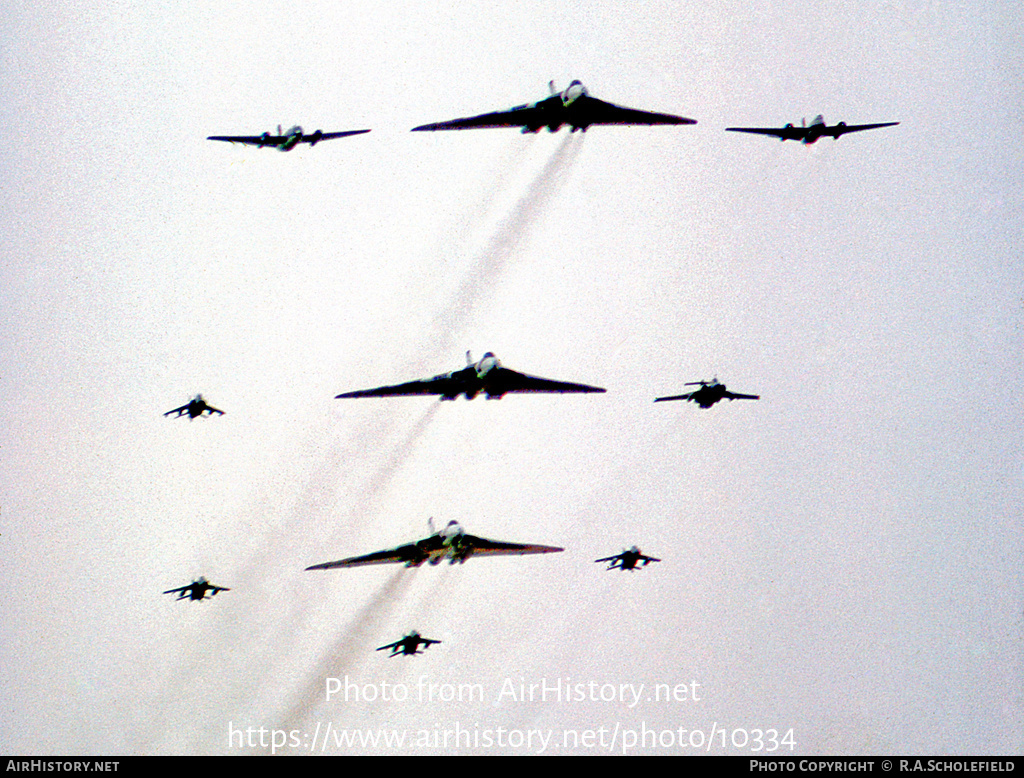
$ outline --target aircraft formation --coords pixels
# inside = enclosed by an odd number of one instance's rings
[[[573,80],[565,90],[557,91],[553,81],[549,82],[549,96],[538,101],[478,115],[425,124],[412,128],[413,132],[476,129],[518,128],[524,133],[536,133],[545,127],[552,133],[567,125],[571,132],[586,131],[592,125],[624,125],[643,126],[666,125],[696,125],[696,120],[675,115],[628,108],[592,97],[580,80]],[[725,128],[729,131],[768,135],[787,140],[798,140],[809,146],[825,135],[837,140],[842,134],[898,125],[899,121],[849,126],[843,121],[832,127],[827,126],[822,115],[818,115],[808,127],[804,119],[800,128],[788,123],[783,128]],[[320,141],[368,133],[370,129],[353,130],[325,133],[320,130],[305,135],[301,126],[294,126],[285,133],[279,124],[275,135],[268,132],[253,136],[210,136],[206,139],[290,151],[303,142],[312,146]]]
[[[628,108],[594,98],[580,81],[574,80],[560,92],[551,81],[547,98],[498,111],[415,126],[413,132],[500,128],[518,128],[522,133],[555,132],[566,126],[572,132],[584,132],[593,125],[695,125],[696,120],[675,115]],[[488,400],[519,393],[599,394],[607,391],[601,387],[533,376],[504,367],[491,351],[475,362],[467,351],[465,367],[428,378],[340,393],[334,399],[377,398],[432,395],[449,402],[461,397],[471,400],[482,394]],[[305,570],[328,570],[397,563],[408,568],[439,565],[446,560],[452,565],[465,563],[469,558],[502,555],[542,555],[564,552],[562,547],[493,540],[469,534],[454,520],[438,531],[430,520],[430,534],[425,538],[375,552],[312,565]],[[844,121],[829,127],[820,114],[808,126],[805,119],[799,127],[789,123],[780,128],[728,127],[727,131],[763,135],[810,145],[827,136],[835,140],[845,134],[898,125],[898,121],[848,126]],[[207,139],[289,152],[304,143],[312,147],[322,141],[370,133],[369,129],[306,133],[297,125],[284,132],[279,124],[276,133],[266,132],[259,135],[210,135]],[[715,378],[684,383],[698,388],[682,394],[654,398],[655,403],[679,400],[695,402],[701,409],[708,409],[721,400],[760,400],[760,395],[733,393]],[[607,565],[606,570],[636,571],[663,560],[643,554],[635,544],[621,553],[593,560]],[[396,641],[379,647],[376,651],[391,651],[388,657],[421,655],[427,647],[442,642],[413,631]],[[204,576],[187,585],[163,592],[178,595],[177,600],[204,601],[229,588],[212,585]],[[163,414],[174,418],[224,415],[224,411],[211,407],[199,393],[188,403]]]

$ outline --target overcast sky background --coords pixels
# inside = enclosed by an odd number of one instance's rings
[[[560,746],[563,730],[617,730],[616,754],[627,731],[672,731],[675,745],[635,751],[679,754],[678,730],[718,731],[712,753],[752,753],[735,730],[792,730],[793,754],[1011,754],[1024,748],[1022,458],[1022,18],[1016,2],[882,2],[374,3],[82,3],[50,10],[9,2],[2,11],[0,194],[0,568],[8,588],[0,607],[0,752],[44,754],[263,753],[229,743],[229,727],[295,731],[305,754],[318,727],[438,733],[552,730],[548,753],[606,752]],[[512,129],[410,134],[410,127],[524,104],[575,78],[611,103],[696,118],[698,125],[522,135]],[[533,375],[606,387],[607,395],[527,396],[439,404],[430,398],[335,401],[339,392],[411,380],[462,367],[467,349]],[[563,546],[561,555],[470,560],[462,566],[311,571],[306,566],[423,538],[430,516],[488,538]],[[806,146],[722,131],[727,126],[779,126],[823,113],[828,122],[902,124]],[[371,133],[283,153],[205,141],[209,134],[257,134],[280,123],[327,131],[372,128]],[[506,683],[645,684],[643,701],[523,701],[500,694]],[[651,401],[713,376],[761,401],[698,406]],[[325,678],[346,676],[360,686],[405,685],[406,702],[325,700]],[[592,561],[635,544],[663,561],[634,574],[607,571]],[[420,657],[389,659],[373,650],[415,629],[442,642]],[[232,590],[204,603],[178,602],[160,592],[203,576]],[[478,684],[485,700],[444,703],[417,699],[423,684]],[[200,392],[226,416],[189,422],[161,416]],[[700,700],[655,702],[652,685],[697,683]],[[506,745],[459,747],[461,753],[532,753]]]

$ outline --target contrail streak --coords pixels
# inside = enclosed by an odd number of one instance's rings
[[[401,596],[405,594],[412,582],[415,571],[401,568],[391,575],[377,594],[354,617],[331,647],[325,652],[315,668],[306,675],[309,679],[280,723],[279,728],[288,731],[296,728],[311,715],[325,698],[325,678],[330,677],[340,677],[348,673],[358,660],[366,658],[373,648],[371,640],[388,618]]]
[[[507,218],[501,223],[450,300],[432,322],[441,336],[432,341],[433,349],[429,357],[436,359],[449,353],[455,343],[455,337],[471,317],[485,292],[498,281],[510,257],[558,190],[566,172],[578,155],[582,142],[571,132],[561,141],[548,161],[513,208]]]
[[[353,507],[352,514],[358,511],[368,513],[375,511],[381,498],[401,468],[409,458],[438,410],[439,402],[433,402],[427,409],[406,436],[393,450],[390,457],[377,468],[364,488],[358,504]]]

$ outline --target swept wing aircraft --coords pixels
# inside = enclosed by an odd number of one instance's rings
[[[531,545],[490,540],[466,534],[457,521],[450,521],[444,529],[435,532],[431,521],[432,534],[424,539],[397,547],[365,555],[309,566],[306,570],[314,570],[396,563],[403,563],[407,567],[418,567],[427,561],[434,567],[446,559],[451,564],[462,564],[471,556],[522,555],[561,552],[563,548],[540,545]]]
[[[810,126],[805,125],[807,120],[803,120],[801,126],[797,127],[790,123],[781,128],[725,128],[730,131],[767,135],[778,137],[783,141],[790,140],[796,140],[808,145],[815,143],[821,137],[829,136],[836,140],[844,134],[878,128],[898,125],[900,122],[893,122],[858,125],[848,125],[844,122],[840,122],[836,125],[830,127],[826,125],[822,114],[818,115],[812,122]]]
[[[326,140],[367,133],[369,129],[325,133],[319,129],[312,134],[304,134],[301,126],[294,126],[286,132],[282,132],[281,125],[278,125],[276,136],[267,131],[257,136],[208,136],[208,140],[224,141],[262,147],[275,147],[282,151],[290,151],[301,143],[307,143],[312,147],[322,140]]]
[[[466,368],[425,379],[400,384],[338,394],[335,399],[350,398],[400,396],[405,395],[439,395],[442,401],[451,401],[463,394],[470,401],[483,391],[487,399],[500,399],[507,393],[604,393],[605,389],[586,385],[549,380],[520,373],[503,367],[492,352],[485,353],[482,359],[474,363],[468,351]]]
[[[457,130],[479,128],[521,127],[522,133],[535,133],[545,126],[553,133],[565,125],[569,125],[573,133],[579,130],[586,131],[588,127],[595,124],[628,125],[682,125],[696,124],[695,120],[667,114],[648,112],[619,106],[593,98],[579,80],[573,80],[565,90],[558,92],[552,82],[548,83],[551,95],[545,99],[506,110],[415,127],[412,131]]]
[[[420,645],[424,646],[424,650],[433,644],[438,644],[442,641],[432,639],[428,639],[421,637],[419,631],[413,631],[402,639],[393,643],[375,649],[378,651],[391,649],[392,651],[388,658],[400,655],[411,655],[422,654],[425,652],[418,649]]]
[[[640,549],[634,545],[629,549],[624,551],[620,554],[596,560],[597,563],[605,562],[609,563],[607,570],[618,569],[631,571],[637,569],[637,566],[644,567],[653,562],[660,562],[660,559],[647,556],[641,553]]]
[[[740,394],[727,391],[727,387],[715,378],[710,382],[703,381],[695,382],[690,382],[684,385],[699,385],[700,388],[692,392],[679,395],[656,398],[654,402],[681,400],[694,401],[702,408],[706,409],[723,399],[733,400],[738,399],[745,399],[756,400],[760,399],[759,395]]]
[[[213,585],[204,577],[201,578],[185,586],[163,592],[166,594],[178,594],[177,600],[181,600],[187,598],[193,601],[200,601],[207,598],[207,592],[211,598],[221,591],[229,591],[230,589]]]
[[[224,412],[211,406],[206,403],[201,394],[199,394],[185,405],[167,412],[163,415],[168,416],[176,414],[175,419],[187,414],[191,420],[206,413],[211,416],[214,414],[224,415]]]

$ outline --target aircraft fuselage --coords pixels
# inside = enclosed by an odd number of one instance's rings
[[[452,564],[458,563],[463,564],[473,553],[473,546],[466,539],[465,533],[458,522],[451,521],[448,525],[429,537],[423,539],[410,546],[403,548],[403,560],[407,567],[419,567],[426,561],[432,566],[437,566],[447,559]]]
[[[565,125],[570,125],[572,133],[581,130],[585,132],[590,123],[576,103],[579,98],[588,94],[584,85],[578,80],[573,80],[565,90],[539,102],[529,105],[519,106],[522,108],[531,107],[539,109],[541,113],[542,123],[523,126],[522,133],[536,133],[545,125],[550,132],[555,132]]]
[[[822,125],[813,125],[809,128],[806,136],[803,141],[804,145],[810,145],[816,143],[822,136],[825,125],[821,124]]]
[[[504,393],[489,390],[488,375],[501,364],[492,352],[487,352],[481,360],[447,376],[457,384],[458,391],[440,396],[440,400],[445,401],[455,400],[458,396],[462,395],[471,400],[483,391],[488,399],[500,399]]]
[[[724,398],[726,390],[725,384],[710,384],[703,386],[693,393],[692,400],[698,404],[701,408],[709,408]]]
[[[303,132],[301,126],[295,126],[288,131],[279,147],[280,151],[289,151],[295,148],[302,140],[303,136]]]

